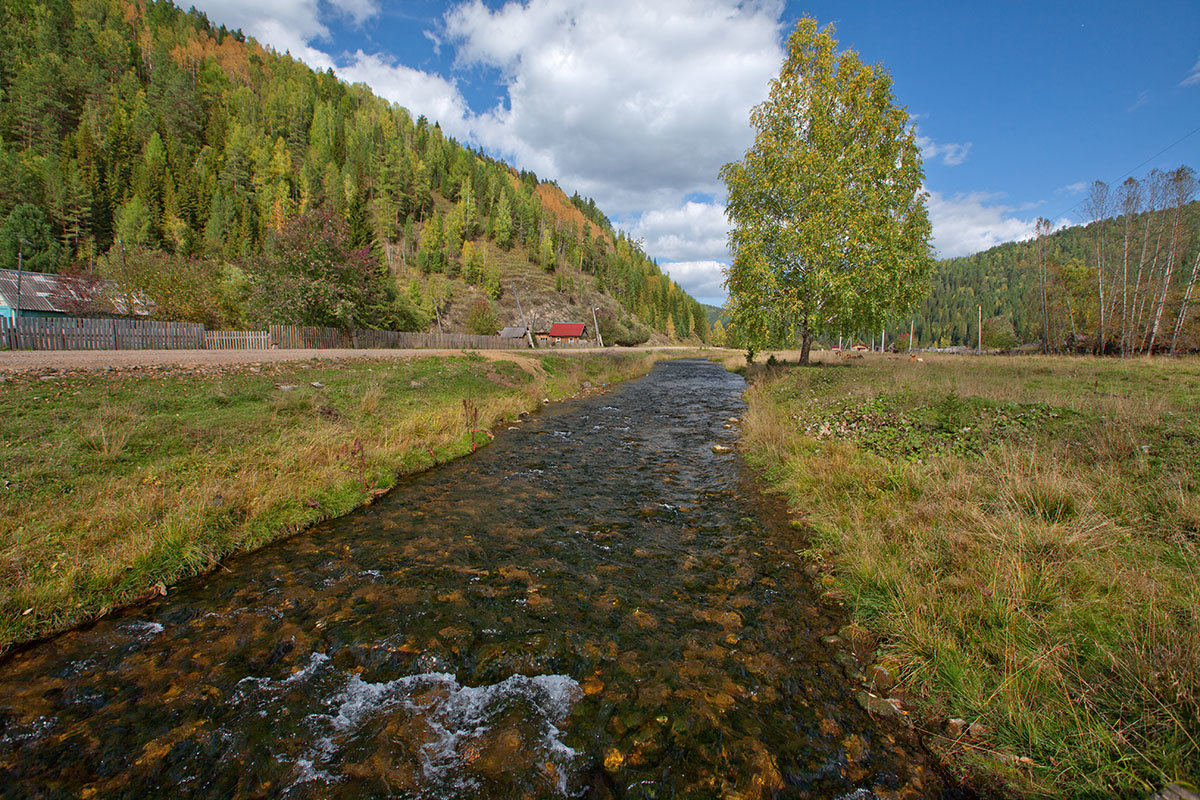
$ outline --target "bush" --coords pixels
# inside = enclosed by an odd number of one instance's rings
[[[313,211],[287,221],[281,231],[270,234],[262,255],[245,260],[245,270],[252,282],[252,301],[261,317],[271,322],[329,327],[394,328],[398,324],[394,284],[387,272],[371,255],[368,248],[354,248],[346,222],[330,211]]]
[[[496,335],[500,327],[500,322],[489,302],[480,298],[471,308],[467,315],[466,322],[468,330],[471,334],[489,336]]]

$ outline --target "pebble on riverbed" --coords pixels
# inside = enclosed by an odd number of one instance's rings
[[[723,454],[732,452],[732,448],[722,445],[716,444],[712,446],[712,452],[715,454]]]

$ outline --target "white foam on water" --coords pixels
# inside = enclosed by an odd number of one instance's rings
[[[379,720],[419,719],[423,733],[412,755],[421,772],[420,797],[440,798],[455,792],[469,792],[480,788],[470,769],[471,752],[487,744],[497,722],[519,725],[524,755],[537,754],[528,764],[553,764],[557,791],[565,795],[576,752],[564,742],[560,725],[583,694],[578,683],[567,675],[526,676],[515,673],[499,683],[476,687],[460,685],[455,675],[434,670],[375,684],[334,666],[327,655],[313,652],[306,666],[284,679],[248,677],[239,682],[236,699],[251,701],[262,710],[288,687],[303,683],[302,691],[325,699],[318,701],[324,710],[308,714],[303,720],[308,735],[289,752],[305,751],[294,762],[296,769],[289,791],[311,782],[335,783],[341,780],[335,765],[343,763],[346,750],[360,744],[359,735],[377,736]],[[537,780],[546,780],[545,773],[538,773]]]
[[[163,625],[157,622],[151,621],[132,621],[120,625],[119,628],[122,632],[134,635],[139,637],[146,636],[152,636],[163,632],[165,629]]]
[[[858,788],[851,792],[839,796],[836,800],[878,800],[877,795],[870,791],[864,788]]]
[[[534,468],[517,471],[505,475],[503,479],[506,480],[517,478],[533,478],[541,476],[545,474],[545,470]]]
[[[0,744],[18,744],[29,741],[39,740],[48,734],[56,725],[58,721],[56,717],[48,716],[41,716],[24,725],[15,725],[9,730],[0,735]]]

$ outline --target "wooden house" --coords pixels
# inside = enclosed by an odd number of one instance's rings
[[[551,344],[572,343],[577,343],[587,338],[586,324],[582,323],[554,323],[547,333],[547,339]]]

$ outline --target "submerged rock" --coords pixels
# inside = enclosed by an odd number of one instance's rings
[[[897,683],[889,671],[881,665],[875,664],[868,668],[867,673],[867,677],[874,687],[882,692],[887,692],[894,688]]]
[[[871,715],[889,718],[901,718],[900,701],[881,697],[866,691],[860,690],[855,693],[855,700],[861,707]]]

